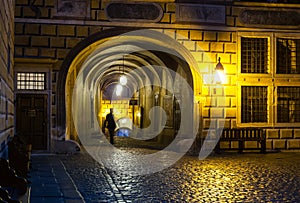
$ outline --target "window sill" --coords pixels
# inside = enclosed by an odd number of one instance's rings
[[[262,128],[268,127],[272,127],[272,124],[270,123],[237,123],[237,125],[236,123],[237,127],[253,127],[257,128],[257,127],[261,128],[264,127]]]

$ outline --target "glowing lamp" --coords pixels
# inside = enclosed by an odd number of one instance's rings
[[[225,80],[224,68],[220,61],[220,56],[218,59],[218,64],[216,65],[214,78],[214,82],[217,84],[223,84]]]
[[[127,84],[127,77],[125,75],[121,75],[119,79],[120,84],[124,86]]]

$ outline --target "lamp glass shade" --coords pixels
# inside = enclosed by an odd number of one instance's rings
[[[216,65],[214,78],[214,82],[217,84],[223,84],[225,81],[225,77],[224,68],[221,62],[220,63],[221,58],[219,56],[218,60],[218,64]]]
[[[127,77],[125,75],[121,75],[119,79],[120,84],[124,86],[125,85],[127,84]]]
[[[224,70],[216,69],[215,72],[214,78],[214,82],[217,84],[223,84],[225,80],[225,77]]]

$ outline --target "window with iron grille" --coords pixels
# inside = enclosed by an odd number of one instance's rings
[[[18,73],[17,74],[17,89],[20,90],[45,90],[46,88],[46,74],[44,73],[24,73],[20,72]]]
[[[276,73],[281,74],[300,74],[300,39],[284,39],[278,38],[277,41],[277,64]]]
[[[241,119],[242,123],[266,122],[267,122],[267,95],[268,97],[267,91],[267,87],[265,86],[242,86],[241,91],[242,96],[241,101],[241,107],[242,105],[241,114]]]
[[[289,123],[300,122],[300,87],[278,87],[277,90],[277,122],[280,123]]]
[[[252,38],[242,37],[241,40],[241,73],[267,73],[268,69],[268,39],[266,38]]]

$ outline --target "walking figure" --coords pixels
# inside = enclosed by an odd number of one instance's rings
[[[113,112],[113,108],[110,108],[110,113],[106,115],[106,120],[104,122],[104,127],[106,127],[108,129],[110,138],[110,143],[113,144],[114,144],[114,133],[116,126],[116,124],[114,118]]]

